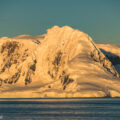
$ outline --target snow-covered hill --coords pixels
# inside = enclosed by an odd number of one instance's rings
[[[120,46],[111,45],[105,44],[95,44],[90,36],[78,30],[75,30],[68,26],[61,27],[55,26],[52,28],[47,30],[47,34],[36,36],[23,35],[13,38],[8,38],[6,37],[0,38],[0,98],[9,97],[43,97],[116,97],[120,97],[120,53]]]

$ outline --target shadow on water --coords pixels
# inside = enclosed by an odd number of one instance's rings
[[[115,67],[118,73],[120,74],[120,56],[117,55],[113,53],[105,51],[105,50],[100,48],[100,49],[103,53],[112,63]]]

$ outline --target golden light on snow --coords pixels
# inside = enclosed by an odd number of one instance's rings
[[[8,38],[6,37],[0,38],[0,63],[1,61],[0,68],[0,98],[4,98],[9,97],[14,98],[18,98],[23,97],[21,98],[43,97],[41,98],[48,97],[104,97],[108,96],[113,97],[120,96],[120,79],[119,81],[120,65],[118,64],[113,64],[99,48],[102,48],[107,53],[111,52],[112,57],[117,56],[113,60],[119,59],[120,53],[120,46],[113,45],[107,44],[95,44],[88,34],[84,33],[81,31],[72,29],[71,27],[67,26],[61,27],[55,26],[52,28],[47,30],[47,34],[35,36],[25,35],[21,35],[14,38]]]

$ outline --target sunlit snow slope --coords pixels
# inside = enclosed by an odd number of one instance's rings
[[[10,38],[4,37],[0,38],[0,97],[3,98],[7,97],[10,98],[17,98],[21,97],[25,98],[38,97],[120,97],[120,46],[107,44],[95,44],[90,36],[78,30],[75,30],[68,26],[61,27],[55,26],[52,28],[47,30],[47,34],[36,36],[24,35],[18,36],[14,38]]]

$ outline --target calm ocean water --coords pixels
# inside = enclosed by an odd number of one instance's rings
[[[75,99],[0,99],[0,120],[120,120],[120,98],[77,98]]]

